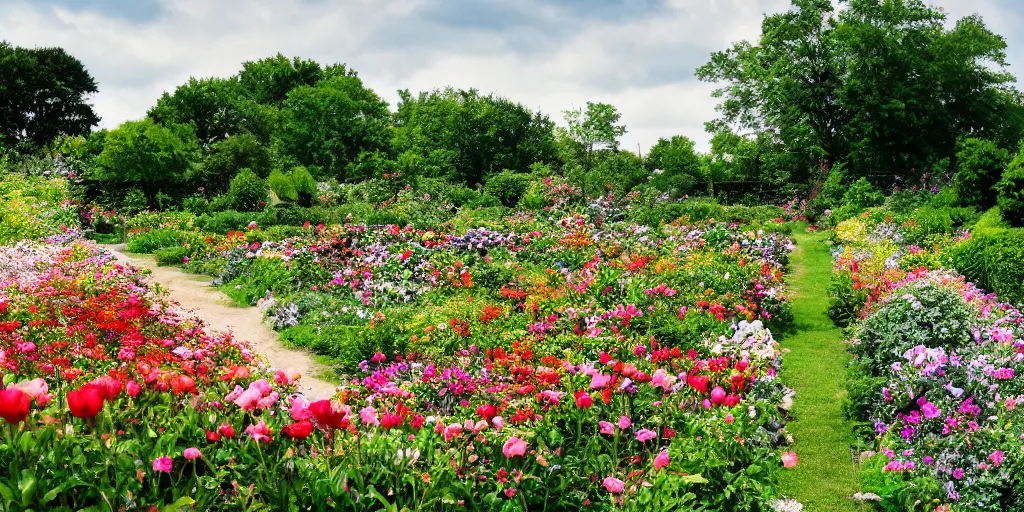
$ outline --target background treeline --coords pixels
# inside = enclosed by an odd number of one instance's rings
[[[984,210],[999,203],[1008,222],[1022,222],[1020,141],[1024,135],[1024,104],[1005,65],[1005,39],[987,29],[978,15],[954,21],[920,0],[845,0],[836,8],[830,0],[793,0],[789,11],[765,17],[760,37],[713,54],[696,76],[717,85],[720,118],[706,123],[712,137],[709,152],[697,152],[693,140],[668,133],[643,156],[618,147],[626,128],[615,106],[592,102],[553,118],[500,95],[448,88],[416,93],[401,90],[398,105],[389,105],[349,67],[280,55],[245,63],[234,77],[192,79],[160,97],[144,118],[108,130],[90,131],[98,120],[86,100],[98,88],[81,63],[60,49],[27,49],[0,44],[0,145],[8,168],[30,166],[32,158],[58,159],[63,172],[76,176],[86,201],[108,208],[259,211],[276,205],[312,207],[331,186],[345,188],[333,204],[356,199],[378,206],[402,187],[427,190],[441,186],[453,205],[516,206],[536,179],[558,176],[590,198],[610,192],[712,197],[726,203],[777,204],[794,197],[809,199],[811,217],[848,206],[848,210],[873,206],[894,190],[956,186],[952,204]]]

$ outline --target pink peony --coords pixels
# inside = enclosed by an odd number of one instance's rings
[[[611,423],[606,421],[599,421],[600,433],[606,435],[613,435],[615,426]]]
[[[610,382],[612,377],[604,374],[596,373],[592,376],[592,380],[590,386],[591,389],[597,389],[606,387]]]
[[[989,455],[989,459],[995,467],[999,467],[1003,461],[1004,455],[1002,451],[997,450]]]
[[[625,482],[616,478],[610,476],[603,479],[603,486],[611,493],[622,493],[624,489]]]
[[[443,431],[443,434],[446,442],[450,442],[454,437],[458,437],[462,434],[463,428],[462,424],[458,423],[452,423],[445,427]]]
[[[636,432],[636,439],[641,442],[646,442],[650,440],[654,439],[658,436],[654,431],[647,429],[642,429]]]
[[[53,396],[48,393],[48,386],[44,379],[40,378],[18,382],[9,386],[11,388],[17,389],[29,396],[35,399],[37,404],[40,408],[44,407],[52,400]]]
[[[655,458],[653,463],[656,470],[660,470],[669,465],[670,461],[669,455],[667,450],[662,450]]]
[[[527,443],[523,440],[513,436],[508,439],[504,444],[503,448],[503,452],[506,457],[511,458],[518,456],[522,456],[526,453]]]
[[[375,408],[371,406],[367,406],[360,410],[360,419],[363,424],[370,425],[379,425],[379,417],[378,413]]]
[[[627,429],[632,425],[631,421],[629,417],[625,415],[621,416],[617,424],[620,429]]]
[[[798,455],[794,452],[790,451],[782,454],[781,457],[783,464],[785,468],[791,468],[796,466],[798,462]]]
[[[589,393],[581,390],[575,394],[575,402],[577,407],[582,408],[589,408],[593,405],[593,400]]]
[[[725,390],[719,386],[713,389],[711,393],[711,403],[714,405],[720,405],[725,402],[726,394]]]
[[[183,453],[185,459],[192,460],[202,457],[202,453],[199,449],[194,447],[190,447],[185,449]]]
[[[170,473],[172,466],[172,459],[168,457],[161,457],[153,460],[152,465],[154,471],[161,472]]]
[[[251,424],[246,428],[246,432],[257,442],[265,442],[269,443],[272,439],[271,435],[273,432],[266,424],[264,420],[260,420],[258,424]]]

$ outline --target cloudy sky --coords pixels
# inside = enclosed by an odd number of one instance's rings
[[[706,146],[703,122],[715,117],[710,85],[696,81],[692,73],[713,52],[740,40],[757,38],[762,15],[787,9],[790,0],[0,0],[0,38],[19,46],[62,46],[82,61],[100,84],[94,102],[104,128],[143,116],[161,94],[191,77],[233,76],[242,63],[280,52],[328,63],[342,62],[357,70],[367,84],[394,105],[398,89],[427,90],[448,85],[497,93],[544,111],[560,123],[562,111],[596,100],[618,106],[628,130],[623,147],[648,149],[659,137],[683,134]],[[1024,23],[1024,3],[1019,0],[936,0],[953,18],[979,12],[992,29],[1008,38],[1011,71],[1024,70],[1024,35],[1014,29]]]

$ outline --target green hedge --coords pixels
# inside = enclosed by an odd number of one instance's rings
[[[975,282],[985,290],[996,292],[1001,300],[1017,304],[1024,303],[1024,229],[1007,229],[1003,230],[984,230],[974,234],[970,240],[959,245],[952,250],[951,258],[954,268],[970,280]]]

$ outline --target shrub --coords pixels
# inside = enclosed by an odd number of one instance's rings
[[[842,327],[848,326],[857,319],[867,298],[867,293],[862,290],[855,289],[851,272],[843,272],[834,275],[829,290],[830,296],[828,314],[835,325]]]
[[[182,209],[197,216],[208,214],[211,210],[211,204],[205,197],[198,195],[185,198],[182,203]]]
[[[996,193],[994,189],[1004,168],[1009,160],[1009,153],[1005,150],[1000,148],[992,141],[974,138],[968,138],[958,142],[956,155],[957,169],[953,187],[960,202],[966,206],[975,206],[986,209],[994,205],[996,201]]]
[[[507,170],[492,175],[487,178],[485,189],[486,193],[496,198],[505,206],[512,207],[517,204],[525,193],[530,183],[531,175],[527,174],[517,173]]]
[[[299,166],[294,168],[288,175],[295,189],[298,203],[302,206],[307,207],[312,206],[314,198],[316,198],[318,191],[317,182],[305,167]]]
[[[252,171],[248,169],[243,169],[231,180],[227,195],[229,204],[235,209],[241,211],[255,211],[262,208],[261,203],[265,203],[267,198],[267,193],[266,184]]]
[[[225,234],[230,231],[244,230],[250,222],[256,220],[252,213],[245,213],[232,210],[226,210],[207,216],[197,218],[196,223],[197,227],[207,232],[221,234]]]
[[[267,184],[272,191],[277,195],[278,199],[285,201],[297,201],[298,198],[297,189],[291,178],[280,171],[276,170],[271,172],[267,180]]]
[[[137,253],[152,253],[159,249],[182,246],[187,238],[186,234],[180,231],[172,229],[151,229],[151,230],[135,234],[129,237],[126,247],[128,252]]]
[[[180,265],[184,263],[184,258],[189,255],[190,251],[188,248],[182,247],[166,247],[168,248],[159,249],[154,252],[158,265],[163,266],[167,266]]]
[[[865,178],[862,177],[848,187],[842,197],[842,205],[849,206],[860,209],[864,209],[881,205],[885,199],[883,194]]]
[[[1005,301],[1019,304],[1024,302],[1024,289],[1021,285],[1024,281],[1024,265],[1020,265],[1024,258],[1024,229],[1007,229],[1005,230],[982,230],[968,241],[958,245],[951,252],[952,266],[970,280],[975,282],[984,289],[995,292]]]
[[[998,191],[997,201],[1004,219],[1013,226],[1024,226],[1024,152],[1010,164],[1003,174],[1002,178],[996,187]]]
[[[860,358],[871,376],[881,376],[896,361],[901,360],[904,352],[920,344],[932,348],[954,349],[970,344],[973,340],[974,319],[977,315],[958,291],[927,283],[913,284],[893,293],[893,299],[874,312],[857,330],[857,342],[852,349]]]

